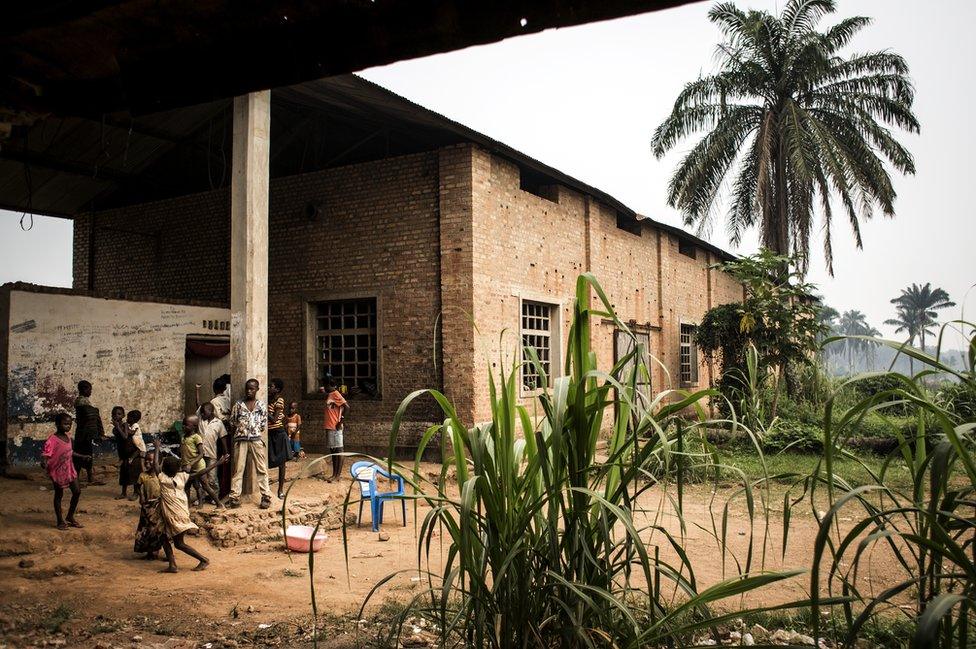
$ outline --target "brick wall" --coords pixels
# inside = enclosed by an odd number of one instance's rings
[[[568,335],[576,278],[586,267],[585,198],[563,187],[556,187],[558,202],[553,202],[520,189],[519,168],[514,164],[475,147],[472,151],[474,170],[474,207],[473,268],[474,320],[477,326],[474,370],[475,420],[489,419],[488,372],[510,371],[511,364],[520,358],[521,342],[519,336],[521,300],[529,300],[549,303],[559,307],[559,340],[552,348],[563,349]],[[557,356],[552,359],[557,367],[564,359]]]
[[[300,401],[306,443],[313,448],[321,442],[322,400],[314,385],[306,385],[307,353],[311,353],[312,338],[307,327],[309,304],[325,299],[375,297],[379,313],[380,398],[352,400],[345,439],[349,448],[378,449],[387,445],[390,421],[403,398],[413,390],[441,386],[439,368],[435,367],[435,321],[440,310],[439,170],[437,153],[424,153],[272,180],[269,201],[269,375],[285,380],[285,399]],[[102,293],[122,294],[130,298],[154,295],[172,299],[229,301],[229,193],[220,190],[106,212],[75,221],[75,287],[87,287],[90,227],[95,222],[95,288]],[[429,422],[441,419],[429,398],[418,402],[408,410],[403,442],[409,445]],[[319,217],[309,220],[305,207],[314,202],[320,205]]]
[[[273,180],[270,189],[270,374],[286,381],[285,397],[300,400],[307,443],[314,448],[321,439],[321,399],[306,381],[313,341],[309,324],[309,305],[324,299],[374,297],[378,304],[381,370],[379,398],[353,400],[346,437],[349,448],[385,447],[391,419],[402,398],[415,389],[442,386],[466,422],[488,419],[488,373],[510,368],[520,355],[520,312],[523,299],[557,305],[558,337],[552,348],[565,349],[577,276],[588,269],[596,275],[621,319],[650,336],[651,352],[665,367],[653,366],[653,390],[678,387],[678,334],[681,321],[697,323],[710,306],[742,298],[739,285],[709,266],[716,258],[699,247],[693,259],[678,252],[678,238],[645,222],[637,234],[618,227],[616,210],[562,186],[545,188],[546,198],[520,189],[520,167],[472,144],[463,144],[424,153]],[[88,288],[89,241],[95,241],[95,289],[135,297],[155,295],[170,299],[228,301],[229,193],[220,190],[79,218],[75,227],[75,286]],[[443,419],[431,399],[424,397],[411,407],[401,443],[410,445],[427,423]],[[612,323],[594,322],[592,344],[604,369],[614,362]],[[708,385],[711,367],[702,364],[700,386]],[[318,217],[309,218],[305,206],[318,204]],[[563,359],[556,354],[552,366],[561,370]]]
[[[443,345],[441,356],[444,393],[451,400],[463,421],[471,421],[474,417],[473,409],[475,389],[475,336],[472,282],[473,276],[473,157],[470,145],[460,145],[441,149],[439,157],[440,262],[441,327]]]
[[[229,192],[225,189],[195,194],[121,209],[110,210],[75,219],[73,254],[74,288],[138,299],[157,297],[179,300],[201,300],[229,304],[229,243],[230,227]],[[94,273],[88,266],[93,255],[95,263]],[[94,255],[90,249],[94,241]]]
[[[618,227],[616,210],[561,186],[547,189],[551,201],[521,189],[518,165],[471,146],[473,235],[472,247],[475,342],[473,419],[481,421],[489,416],[487,377],[518,358],[521,299],[546,302],[560,307],[559,349],[565,348],[578,273],[589,271],[597,277],[618,317],[635,331],[649,334],[650,351],[662,364],[652,366],[653,391],[679,387],[679,323],[698,323],[711,305],[742,299],[741,287],[732,279],[708,267],[717,259],[705,249],[696,248],[694,259],[678,252],[678,238],[643,222],[639,234]],[[615,361],[613,343],[615,326],[609,321],[593,322],[591,343],[602,369],[609,369]],[[712,368],[701,360],[698,387],[707,387],[711,380]],[[560,373],[564,358],[557,356],[554,366]],[[523,401],[527,403],[531,395],[523,393]]]

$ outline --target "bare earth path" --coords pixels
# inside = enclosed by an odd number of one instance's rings
[[[308,557],[283,552],[277,520],[270,515],[262,519],[254,503],[246,504],[225,523],[210,532],[230,538],[235,547],[215,548],[205,531],[188,541],[212,560],[208,571],[191,573],[192,559],[178,554],[179,575],[159,574],[164,562],[144,561],[132,552],[133,535],[138,519],[138,503],[114,499],[118,489],[109,468],[105,485],[83,489],[78,518],[86,528],[59,532],[53,525],[52,494],[39,470],[29,472],[30,480],[0,480],[0,646],[103,646],[240,646],[250,644],[304,645],[311,630]],[[339,619],[330,647],[363,646],[365,639],[356,631],[359,606],[370,589],[387,574],[417,566],[413,508],[408,504],[408,525],[402,528],[389,505],[383,529],[391,538],[383,543],[368,527],[349,526],[349,572],[345,567],[340,530],[331,530],[324,550],[314,556],[319,612],[328,619]],[[711,488],[697,485],[685,492],[687,530],[684,546],[696,568],[701,587],[722,579],[722,560],[714,540],[693,524],[711,529],[708,501]],[[817,525],[807,509],[793,517],[786,561],[779,561],[780,517],[772,521],[772,541],[765,568],[808,567]],[[331,507],[330,521],[341,520],[341,504],[350,485],[348,478],[335,485],[312,477],[297,483],[289,500],[300,514]],[[801,598],[806,594],[806,578],[800,578],[750,597],[749,606]],[[740,501],[731,510],[728,535],[734,552],[744,558],[750,524]],[[369,618],[385,598],[404,599],[419,586],[409,573],[392,580],[365,616]],[[660,520],[676,534],[679,530],[675,516],[667,515]],[[659,494],[650,494],[643,506],[653,509]],[[736,572],[733,563],[726,563],[728,577]],[[293,462],[289,477],[301,469]]]

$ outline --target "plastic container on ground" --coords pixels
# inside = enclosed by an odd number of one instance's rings
[[[327,534],[320,530],[315,536],[314,541],[312,537],[315,527],[302,525],[291,525],[287,527],[285,534],[286,544],[289,550],[302,553],[315,552],[320,550],[327,538]]]

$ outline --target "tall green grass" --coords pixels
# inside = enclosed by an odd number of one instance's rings
[[[955,370],[938,358],[896,342],[882,341],[925,366],[913,377],[890,373],[894,387],[857,401],[834,420],[831,412],[841,392],[856,389],[858,382],[875,376],[857,377],[845,383],[826,405],[824,421],[825,449],[823,462],[813,471],[811,485],[820,485],[827,490],[829,508],[821,518],[810,578],[814,628],[816,633],[822,596],[838,593],[847,599],[841,606],[847,644],[852,645],[867,622],[881,615],[903,615],[915,625],[910,647],[967,647],[974,643],[972,628],[976,606],[976,465],[973,433],[976,422],[960,420],[925,387],[926,379],[936,374],[948,375],[971,389],[976,387],[976,340],[972,323],[959,323],[969,335],[968,367]],[[872,473],[873,483],[852,488],[834,468],[839,454],[851,455],[842,448],[843,440],[865,415],[904,405],[910,405],[918,420],[915,436],[906,438],[895,425],[891,428],[900,443],[879,470]],[[889,580],[880,591],[866,588],[865,576],[871,573],[871,560],[877,553],[887,565],[896,567],[899,577]],[[890,469],[898,464],[909,467],[912,479],[906,488],[890,477]],[[842,511],[855,522],[843,531],[838,520]]]
[[[418,566],[424,586],[403,613],[433,620],[444,646],[511,647],[684,646],[726,618],[711,611],[713,604],[796,574],[751,572],[756,563],[750,556],[735,577],[701,589],[679,534],[672,533],[653,514],[646,516],[637,501],[657,484],[680,517],[682,509],[682,474],[697,464],[714,465],[714,458],[683,448],[688,431],[706,420],[707,401],[715,392],[664,390],[651,401],[636,388],[639,375],[649,370],[638,362],[644,355],[635,338],[634,350],[608,370],[601,370],[590,344],[592,319],[611,319],[620,330],[629,331],[614,313],[602,289],[590,274],[578,278],[564,371],[558,376],[548,377],[535,357],[530,358],[542,380],[536,417],[519,401],[519,364],[515,362],[490,380],[491,421],[473,426],[462,421],[448,399],[438,390],[411,393],[396,412],[390,439],[391,458],[404,412],[413,401],[427,394],[437,401],[446,418],[423,435],[414,470],[406,475],[419,499],[430,507],[419,527]],[[444,468],[440,479],[432,483],[422,477],[419,459],[434,440],[439,440]],[[444,479],[449,465],[456,469],[457,490]],[[750,482],[745,483],[751,515],[762,515],[754,508]],[[718,548],[725,550],[724,535],[717,524],[714,533]],[[660,546],[666,546],[673,561],[661,559]],[[695,415],[689,423],[678,417],[689,412]],[[385,580],[369,596],[382,591]],[[608,430],[605,448],[599,442]]]

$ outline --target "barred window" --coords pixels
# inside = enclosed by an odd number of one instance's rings
[[[696,327],[692,324],[687,324],[681,323],[680,328],[679,351],[679,375],[680,381],[684,384],[698,384],[698,366],[697,349],[693,340]]]
[[[547,377],[551,377],[553,322],[557,309],[552,305],[537,302],[523,301],[521,308],[521,318],[522,358],[522,385],[524,390],[534,390],[542,386],[537,366],[532,363],[528,348],[534,349],[539,362]]]
[[[316,378],[319,386],[323,385],[325,376],[330,374],[339,384],[348,386],[350,394],[379,395],[378,379],[377,306],[375,298],[359,299],[321,302],[314,305],[315,323]]]

